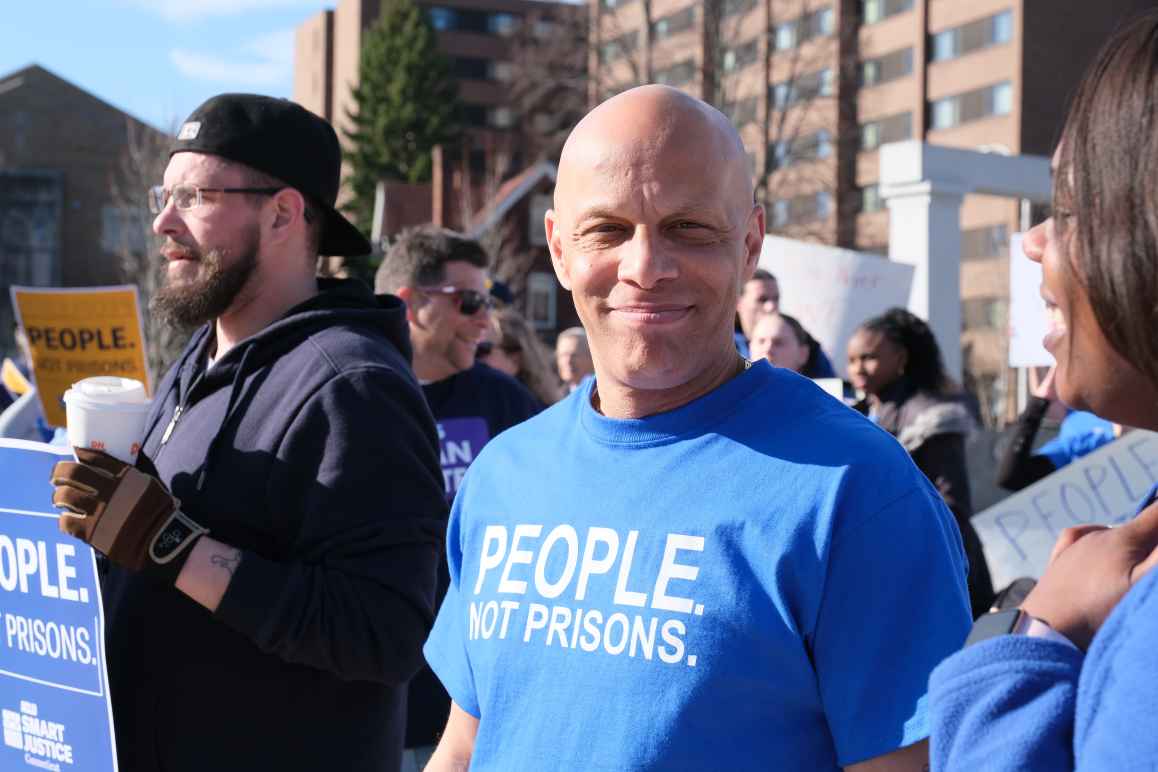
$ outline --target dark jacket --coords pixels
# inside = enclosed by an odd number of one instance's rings
[[[910,454],[918,467],[935,486],[954,515],[960,530],[969,566],[968,585],[974,618],[987,612],[994,597],[992,582],[980,540],[971,522],[973,514],[965,450],[966,440],[976,426],[975,419],[967,404],[965,395],[942,395],[918,392],[903,380],[892,385],[882,393],[880,403],[870,412],[866,401],[857,406],[885,430],[891,433]]]
[[[442,462],[448,496],[452,501],[464,461],[469,463],[482,447],[501,432],[537,414],[544,408],[527,388],[513,377],[480,363],[443,380],[423,385],[423,391],[439,426]],[[450,698],[440,681],[428,667],[424,666],[412,681],[409,689],[405,744],[408,748],[434,745],[445,727],[449,712]],[[438,604],[440,605],[449,587],[449,573],[444,554],[439,571]],[[472,432],[467,422],[481,422],[483,434]],[[453,450],[447,447],[448,442],[458,443]],[[467,430],[457,434],[455,428]]]
[[[381,308],[363,284],[323,281],[322,292],[228,352],[206,373],[206,356],[215,339],[211,325],[198,331],[157,390],[139,466],[152,469],[180,500],[184,513],[209,528],[211,537],[243,551],[243,557],[216,612],[210,612],[173,588],[113,566],[105,582],[108,661],[121,770],[398,770],[401,757],[405,682],[421,666],[421,646],[432,624],[436,575],[446,517],[433,422],[408,363],[409,345],[403,307]]]

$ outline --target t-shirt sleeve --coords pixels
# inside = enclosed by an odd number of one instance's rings
[[[463,562],[462,533],[462,502],[467,492],[470,476],[469,471],[452,507],[446,542],[450,584],[423,652],[428,664],[454,702],[466,712],[477,718],[482,718],[467,648],[467,622],[469,610],[461,586]]]
[[[971,624],[962,541],[952,516],[935,492],[922,478],[908,491],[862,519],[845,518],[851,526],[835,533],[813,636],[810,645],[824,709],[842,766],[883,755],[928,737],[926,694],[929,675],[938,663],[962,646]],[[846,502],[844,510],[851,510],[865,502]]]

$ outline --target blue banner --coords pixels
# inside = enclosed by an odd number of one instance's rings
[[[13,440],[0,440],[0,713],[3,733],[0,745],[0,770],[77,770],[102,772],[116,769],[115,745],[104,655],[104,623],[94,551],[82,542],[60,532],[52,503],[51,469],[57,461],[71,457],[70,449]]]

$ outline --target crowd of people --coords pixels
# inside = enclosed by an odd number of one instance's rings
[[[777,278],[757,267],[766,226],[737,132],[720,112],[671,87],[631,88],[590,111],[564,145],[545,233],[559,282],[571,292],[582,325],[559,334],[553,355],[513,307],[497,308],[480,244],[434,225],[405,232],[388,249],[371,290],[355,280],[315,279],[316,255],[363,255],[370,244],[336,208],[341,151],[330,125],[288,101],[233,93],[209,99],[181,127],[153,202],[167,275],[155,310],[199,329],[158,388],[136,466],[87,450],[53,470],[54,500],[67,533],[112,545],[104,580],[110,686],[121,770],[288,769],[431,770],[652,769],[1047,770],[1137,768],[1158,764],[1151,695],[1158,680],[1158,504],[1153,490],[1123,526],[1067,528],[1041,578],[1013,608],[1000,607],[974,526],[964,449],[978,411],[946,371],[930,326],[903,308],[863,321],[841,354],[860,401],[846,406],[808,380],[835,376],[830,359],[799,321],[781,312]],[[1043,265],[1043,292],[1056,320],[1046,343],[1057,361],[1021,420],[1001,471],[1004,484],[1022,488],[1127,427],[1158,428],[1158,132],[1158,12],[1128,24],[1104,48],[1078,90],[1056,152],[1053,216],[1025,235],[1025,256]],[[1035,455],[1032,437],[1055,400],[1079,427]]]

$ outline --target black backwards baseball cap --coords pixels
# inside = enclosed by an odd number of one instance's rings
[[[216,155],[276,177],[311,199],[321,208],[324,220],[318,250],[320,255],[355,256],[371,253],[371,244],[361,232],[335,208],[340,183],[341,153],[336,132],[327,122],[294,102],[284,99],[252,94],[230,93],[212,97],[196,109],[181,126],[171,148],[170,157],[179,152],[195,152]]]

